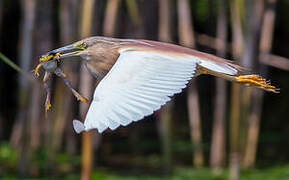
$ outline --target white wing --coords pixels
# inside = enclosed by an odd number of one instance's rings
[[[84,124],[79,121],[74,120],[73,124],[76,132],[87,131],[91,129],[97,129],[100,133],[109,128],[113,130],[121,125],[125,126],[134,121],[140,120],[156,111],[163,105],[170,100],[170,97],[177,93],[181,92],[191,78],[194,76],[197,64],[200,62],[197,58],[178,56],[170,56],[155,52],[133,51],[125,50],[120,52],[120,56],[112,68],[100,83],[95,90],[93,99],[86,117]]]

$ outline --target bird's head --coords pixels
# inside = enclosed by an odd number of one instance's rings
[[[81,51],[82,52],[90,46],[92,45],[88,38],[83,40],[79,41],[69,45],[56,49],[48,52],[41,56],[40,55],[39,61],[43,63],[44,62],[46,62],[58,60],[69,57],[77,56],[81,55]]]

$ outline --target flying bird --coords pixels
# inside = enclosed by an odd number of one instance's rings
[[[75,56],[80,56],[85,63],[87,68],[94,77],[100,81],[96,88],[88,111],[84,123],[75,119],[72,124],[77,133],[93,129],[97,129],[100,133],[109,128],[113,130],[121,125],[125,126],[135,121],[138,121],[151,114],[169,101],[173,95],[181,92],[186,86],[190,79],[201,74],[208,74],[223,78],[234,82],[256,87],[268,91],[277,93],[279,89],[274,86],[270,85],[270,82],[258,75],[247,73],[244,68],[228,60],[195,50],[168,43],[146,40],[122,39],[103,37],[98,36],[87,38],[74,43],[48,52],[39,58],[40,62],[33,71],[36,76],[39,76],[39,70],[42,66],[45,70],[45,74],[43,80],[47,95],[45,106],[46,112],[50,107],[50,88],[48,82],[52,74],[55,74],[63,79],[65,83],[71,90],[78,100],[85,102],[89,101],[75,90],[71,85],[64,72],[59,68],[59,63],[65,58]]]

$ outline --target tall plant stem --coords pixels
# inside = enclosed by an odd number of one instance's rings
[[[81,179],[84,180],[89,180],[91,176],[93,158],[92,147],[91,131],[87,132],[83,132],[82,135],[82,164]],[[92,15],[94,4],[94,0],[83,0],[82,3],[81,20],[80,33],[80,37],[83,38],[90,36],[91,32],[92,19]],[[79,88],[81,93],[87,96],[91,96],[92,92],[92,87],[93,81],[92,77],[89,73],[85,68],[83,63],[81,67],[80,74],[80,88]],[[81,102],[80,107],[80,115],[82,120],[84,120],[89,107],[89,105]]]
[[[210,154],[210,165],[217,174],[224,165],[225,157],[225,135],[226,131],[225,130],[226,106],[227,96],[226,83],[224,79],[216,78],[216,91],[214,109],[214,117],[212,137],[212,142]],[[227,0],[219,0],[218,5],[217,29],[217,34],[216,47],[220,47],[217,50],[217,55],[225,58],[226,53],[227,29],[226,1]]]
[[[256,155],[258,140],[260,124],[262,109],[263,96],[263,92],[252,89],[252,108],[249,117],[247,142],[243,161],[243,165],[246,169],[254,166],[256,159]],[[271,50],[273,36],[274,28],[275,16],[275,12],[276,0],[270,0],[266,9],[264,13],[262,25],[260,41],[259,50],[259,63],[263,59],[269,60],[269,54]],[[262,74],[266,74],[267,68],[261,66],[260,70]],[[262,0],[258,3],[264,3]]]
[[[239,134],[240,112],[240,86],[237,84],[233,84],[232,86],[231,103],[230,101],[231,106],[230,115],[230,155],[229,159],[230,175],[230,179],[233,180],[239,180],[240,163],[239,140]],[[232,46],[233,51],[233,55],[234,59],[240,60],[241,56],[243,52],[243,34],[241,22],[241,11],[244,3],[243,0],[234,0],[230,2],[230,5],[232,29],[233,48]]]
[[[194,148],[193,159],[193,163],[195,167],[199,167],[203,166],[204,162],[204,157],[202,147],[202,141],[201,120],[200,115],[199,98],[197,88],[197,83],[193,78],[189,84],[187,97],[188,101],[188,109],[190,128],[190,134],[192,143]],[[180,42],[182,45],[193,48],[195,47],[195,40],[193,30],[192,20],[189,1],[187,0],[178,0],[177,4],[178,6],[178,20],[179,24],[178,26]]]
[[[160,127],[160,135],[162,147],[163,159],[163,166],[165,173],[169,173],[171,170],[172,163],[171,165],[172,158],[171,145],[171,126],[172,116],[173,106],[173,102],[169,102],[166,106],[162,107],[158,114],[157,118],[159,119]],[[159,3],[159,29],[158,36],[159,40],[167,42],[171,42],[170,25],[170,1],[168,0],[160,0]]]

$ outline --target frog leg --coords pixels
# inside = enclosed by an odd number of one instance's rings
[[[44,64],[40,63],[36,66],[36,68],[32,70],[32,72],[37,78],[39,75],[39,70],[43,65]]]
[[[60,68],[56,68],[55,72],[54,73],[61,78],[62,78],[66,85],[72,92],[77,99],[78,100],[82,102],[88,103],[89,102],[88,99],[87,99],[84,97],[73,88],[70,82],[67,78],[65,74],[65,72],[64,74]]]
[[[51,91],[50,84],[51,86],[50,82],[52,75],[52,73],[46,71],[43,79],[44,86],[47,94],[45,104],[45,113],[47,118],[47,113],[51,106],[50,100],[51,98]]]

